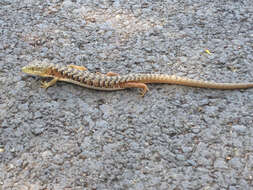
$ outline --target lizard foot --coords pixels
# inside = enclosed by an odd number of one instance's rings
[[[48,82],[44,81],[41,81],[41,88],[43,88],[47,89],[49,87]]]
[[[142,89],[141,94],[142,98],[144,96],[149,89],[148,89],[147,85],[143,83],[133,82],[128,82],[126,83],[125,83],[121,85],[123,89],[124,88],[138,88]]]

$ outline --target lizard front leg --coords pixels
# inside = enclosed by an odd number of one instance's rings
[[[52,80],[48,82],[44,81],[41,81],[41,87],[47,89],[49,87],[54,85],[58,80],[58,78],[56,78],[52,79]]]
[[[121,87],[124,88],[138,88],[142,89],[141,94],[142,98],[144,96],[149,89],[148,89],[147,85],[143,83],[133,82],[128,82],[121,84]]]
[[[68,67],[76,69],[82,71],[87,71],[88,69],[87,68],[83,66],[79,66],[70,64],[71,65],[66,66]],[[112,72],[109,72],[105,75],[110,76],[117,76],[120,74]],[[100,74],[101,76],[101,73],[100,72],[96,72],[96,74]]]
[[[109,72],[105,75],[110,76],[119,76],[119,74],[117,73],[111,72]]]
[[[119,74],[117,73],[111,72],[109,72],[105,74],[107,76],[119,76]],[[101,75],[103,75],[102,73],[98,72],[96,72],[96,74]]]
[[[87,71],[88,69],[87,68],[83,66],[79,66],[70,64],[71,65],[66,66],[68,67],[76,69],[82,71]]]

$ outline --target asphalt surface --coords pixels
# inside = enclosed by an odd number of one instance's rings
[[[104,92],[87,89],[71,84],[60,82],[47,90],[40,88],[40,78],[29,76],[21,72],[21,68],[33,60],[46,60],[53,63],[83,65],[92,71],[105,73],[111,71],[122,74],[131,73],[164,73],[219,82],[253,82],[253,0],[221,0],[199,1],[195,0],[163,1],[134,0],[130,1],[112,0],[103,1],[61,0],[46,1],[30,0],[0,0],[0,186],[0,190],[95,189],[165,189],[244,190],[253,188],[253,89],[228,91],[203,89],[171,85],[163,85],[157,84],[149,85],[150,90],[143,99],[137,89],[111,92]]]

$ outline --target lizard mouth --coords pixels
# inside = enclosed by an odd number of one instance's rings
[[[22,67],[21,71],[22,69],[22,72],[30,74],[31,72],[31,71],[27,66],[23,66],[25,67]]]
[[[23,70],[21,71],[27,74],[34,75],[40,75],[43,73],[41,71],[37,69],[33,69],[33,68],[28,66],[24,66],[24,68],[23,66],[21,70]]]

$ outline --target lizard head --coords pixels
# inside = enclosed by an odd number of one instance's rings
[[[38,61],[36,60],[27,65],[22,68],[22,72],[32,75],[44,76],[45,77],[49,76],[48,73],[49,73],[50,65],[49,63]]]

